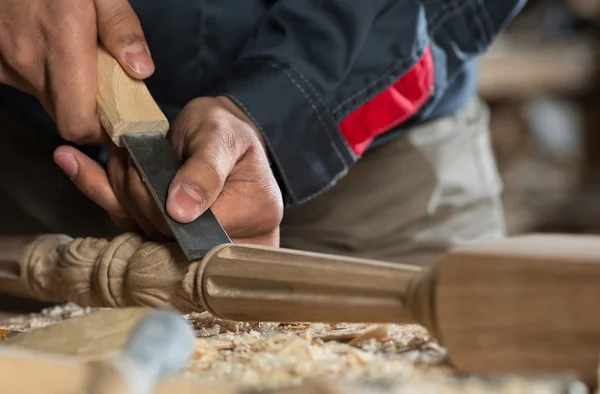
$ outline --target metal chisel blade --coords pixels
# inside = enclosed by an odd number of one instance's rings
[[[166,203],[170,184],[181,166],[181,162],[164,135],[158,132],[149,132],[145,133],[134,133],[121,135],[121,139],[130,154],[144,181],[151,192],[173,234],[189,261],[202,259],[209,250],[220,244],[232,242],[210,209],[193,222],[185,224],[172,220],[166,212]]]

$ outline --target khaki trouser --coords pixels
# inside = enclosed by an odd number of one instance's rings
[[[366,154],[335,187],[306,204],[288,210],[284,215],[281,242],[284,247],[418,264],[429,263],[451,245],[504,236],[503,213],[500,200],[501,185],[490,146],[487,109],[479,100],[475,100],[459,113],[416,128],[409,133]],[[64,233],[74,236],[109,236],[117,233],[104,212],[84,197],[52,162],[52,153],[56,144],[21,121],[0,112],[0,234]]]
[[[368,152],[335,187],[306,204],[290,209],[285,213],[281,231],[281,243],[283,247],[369,258],[419,265],[431,263],[451,246],[486,239],[502,237],[505,233],[504,219],[500,196],[502,186],[493,155],[489,133],[489,110],[480,100],[473,100],[466,108],[454,115],[417,127],[392,142]]]

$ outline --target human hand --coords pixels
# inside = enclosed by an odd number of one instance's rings
[[[99,143],[106,138],[96,114],[97,68],[97,48],[99,39],[110,53],[117,59],[130,76],[140,79],[147,78],[155,71],[139,21],[127,0],[0,0],[0,84],[8,85],[35,96],[56,123],[60,134],[65,140],[81,143]]]
[[[233,242],[259,244],[273,246],[279,246],[279,226],[283,213],[282,196],[270,167],[262,140],[254,125],[232,101],[223,97],[211,98],[199,98],[192,101],[182,110],[169,132],[168,137],[174,149],[185,162],[171,183],[167,203],[167,211],[171,218],[178,222],[187,223],[193,221],[210,207]],[[55,153],[55,160],[81,191],[107,211],[118,226],[125,230],[140,229],[154,239],[163,240],[172,236],[158,208],[126,150],[111,145],[107,173],[99,164],[72,147],[59,147]]]

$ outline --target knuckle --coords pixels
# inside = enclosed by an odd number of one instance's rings
[[[223,132],[220,137],[221,137],[221,143],[224,149],[228,152],[235,155],[240,156],[244,153],[240,147],[240,139],[238,133],[236,133],[234,128],[230,127],[226,127],[228,132]]]
[[[221,134],[223,127],[223,120],[221,115],[214,111],[209,112],[211,113],[206,114],[202,122],[202,128],[213,134]]]
[[[220,165],[219,160],[214,159],[202,164],[204,172],[207,175],[205,179],[208,181],[208,185],[212,191],[220,190],[223,186],[227,180],[228,174],[226,170],[223,165]]]
[[[268,229],[273,229],[278,227],[283,219],[283,203],[281,198],[271,191],[264,208],[264,211],[266,216],[265,220],[265,224]],[[277,190],[277,194],[279,194],[279,190]]]
[[[206,140],[199,132],[190,137],[188,148],[198,146],[203,147],[203,154],[193,159],[198,169],[198,173],[202,173],[206,180],[219,187],[223,185],[229,175],[231,165],[233,161],[230,154],[224,148],[220,138],[205,144]]]
[[[58,34],[75,33],[83,29],[88,29],[94,26],[95,18],[95,10],[92,2],[87,1],[67,0],[60,0],[55,2],[51,2],[49,12],[53,16],[42,25],[44,29],[49,35]]]
[[[61,135],[61,137],[68,141],[73,142],[78,142],[83,141],[92,137],[96,133],[92,126],[93,122],[89,119],[82,117],[75,117],[65,120],[59,121],[57,125]]]
[[[268,232],[279,227],[283,219],[284,209],[281,193],[277,184],[273,182],[270,182],[262,186],[262,193],[259,194],[259,197],[255,197],[258,202],[254,207],[254,211],[253,216],[256,220],[256,230],[262,232]]]
[[[117,3],[106,9],[99,15],[98,27],[101,33],[111,36],[110,39],[115,40],[116,42],[125,46],[137,42],[144,41],[139,24],[135,15],[126,1],[122,3]]]
[[[217,110],[207,116],[205,120],[206,129],[210,132],[217,141],[217,145],[224,153],[236,156],[240,156],[244,153],[241,144],[245,139],[240,137],[244,134],[240,133],[241,129],[229,115]]]
[[[204,203],[215,201],[223,187],[226,177],[218,167],[208,163],[203,162],[198,164],[194,169],[194,177],[189,177],[181,183],[181,186],[187,187],[193,190],[195,190],[202,199]]]
[[[5,51],[4,54],[5,61],[8,63],[11,68],[21,75],[26,75],[30,73],[26,70],[30,70],[36,65],[40,63],[38,54],[33,46],[28,46],[18,45],[16,50],[12,51]]]

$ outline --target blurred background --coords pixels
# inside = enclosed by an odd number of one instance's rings
[[[511,235],[526,232],[600,233],[600,83],[600,0],[530,0],[526,7],[483,58],[480,74],[480,95],[491,105],[493,142],[504,183],[504,198],[508,231]]]

